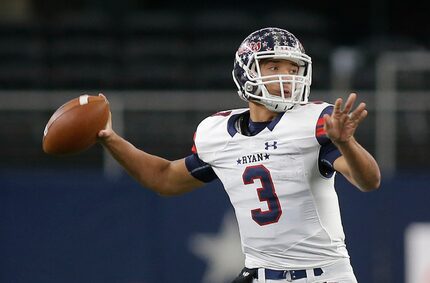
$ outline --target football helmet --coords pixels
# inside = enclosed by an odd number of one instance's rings
[[[268,109],[275,112],[283,112],[291,109],[294,105],[307,103],[310,90],[312,71],[312,66],[311,57],[307,55],[300,41],[291,33],[283,29],[277,28],[264,28],[250,34],[241,44],[235,55],[234,66],[232,73],[234,81],[238,88],[238,94],[243,100],[248,101],[252,100],[263,105]],[[262,76],[260,69],[260,62],[265,59],[281,60],[288,60],[296,64],[299,67],[298,74],[279,74],[267,76]],[[270,94],[265,85],[270,84],[279,83],[280,94]],[[284,89],[286,85],[291,85],[289,92]]]

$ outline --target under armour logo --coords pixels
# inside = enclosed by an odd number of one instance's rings
[[[277,149],[277,141],[273,141],[273,144],[269,144],[269,142],[265,142],[265,150],[267,150],[271,147],[273,147],[273,149]]]
[[[246,276],[250,275],[250,273],[246,271],[245,270],[242,274],[243,277],[248,277]]]

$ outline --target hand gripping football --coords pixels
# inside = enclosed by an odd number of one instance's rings
[[[43,139],[43,149],[45,153],[56,155],[76,154],[87,149],[96,143],[98,132],[104,128],[108,120],[110,110],[108,102],[104,96],[98,96],[83,95],[69,101],[56,110],[48,122],[44,130]]]

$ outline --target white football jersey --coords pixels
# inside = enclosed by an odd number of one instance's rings
[[[242,248],[246,258],[245,266],[249,268],[262,267],[274,269],[300,269],[326,266],[340,258],[349,257],[345,246],[337,195],[334,188],[334,175],[324,176],[320,171],[318,160],[321,146],[316,137],[316,125],[322,111],[330,105],[326,103],[301,105],[281,114],[259,133],[253,136],[247,136],[240,133],[237,117],[249,109],[238,109],[218,113],[202,121],[196,130],[195,145],[199,158],[210,165],[223,184],[226,191],[235,210],[241,236]]]

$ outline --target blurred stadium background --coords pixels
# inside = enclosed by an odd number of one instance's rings
[[[353,2],[343,1],[287,1],[273,4],[248,1],[147,1],[81,0],[72,2],[48,0],[0,0],[0,192],[0,283],[98,282],[111,283],[195,282],[210,283],[228,282],[239,272],[242,265],[237,232],[228,199],[218,183],[210,184],[201,190],[176,198],[163,199],[141,188],[131,179],[97,146],[78,156],[59,158],[45,155],[41,149],[42,131],[52,112],[66,101],[85,93],[92,94],[103,92],[110,99],[115,128],[138,147],[169,159],[181,158],[189,154],[194,130],[200,120],[218,110],[245,106],[236,95],[231,73],[234,53],[242,40],[253,30],[267,26],[283,27],[297,35],[313,59],[314,77],[311,99],[333,101],[337,96],[346,97],[350,91],[356,91],[368,105],[370,114],[357,133],[358,140],[376,156],[383,170],[382,188],[378,192],[363,194],[350,187],[340,176],[337,180],[340,202],[348,247],[359,282],[374,283],[430,283],[430,175],[430,66],[428,10],[423,1],[419,3],[386,0]]]

